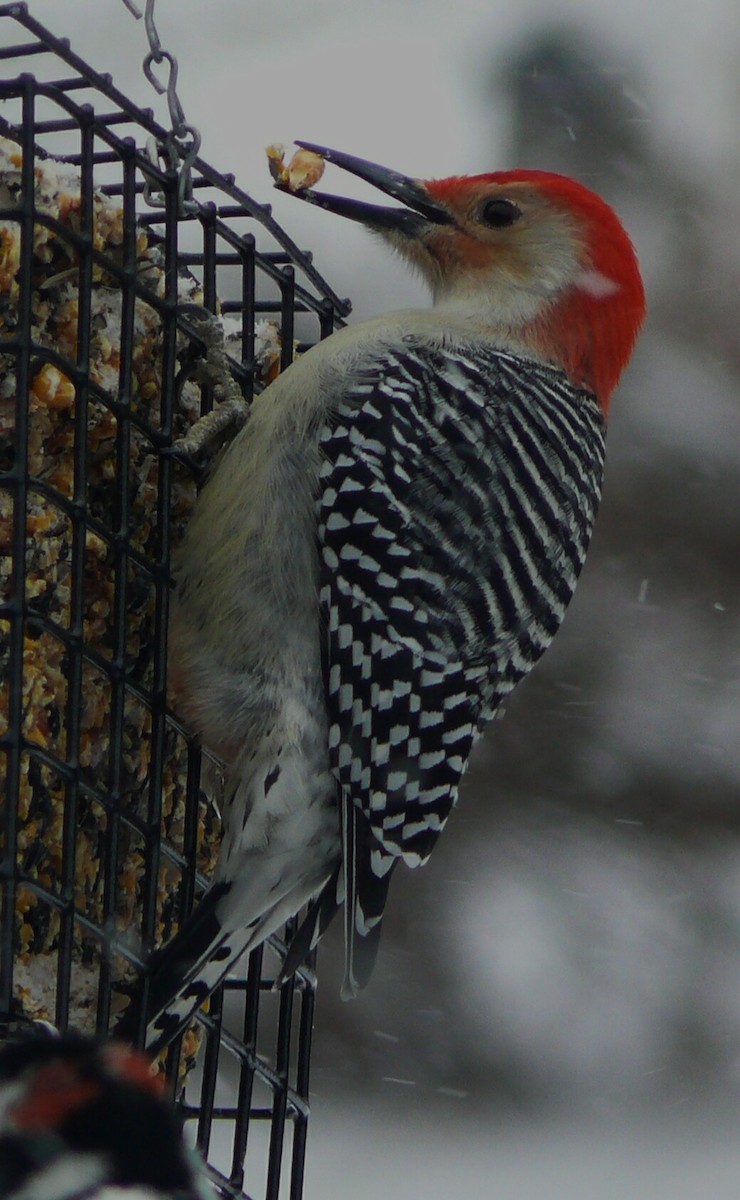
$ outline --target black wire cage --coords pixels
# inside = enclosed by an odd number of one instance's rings
[[[229,393],[248,400],[303,347],[329,334],[349,311],[270,215],[227,177],[196,157],[185,180],[173,136],[34,20],[23,3],[0,5],[0,240],[0,770],[2,778],[2,931],[0,943],[0,1035],[40,1016],[63,1028],[105,1034],[151,947],[167,939],[198,900],[218,851],[218,816],[208,797],[218,788],[218,765],[191,741],[167,698],[167,631],[171,557],[193,502],[202,465],[182,452],[182,438],[198,417]],[[285,945],[273,937],[213,996],[209,1007],[172,1047],[166,1065],[187,1121],[222,1196],[300,1197],[302,1190],[315,977],[308,966],[275,993],[271,988]]]

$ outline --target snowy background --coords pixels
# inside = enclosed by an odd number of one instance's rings
[[[357,1004],[340,1004],[341,949],[336,929],[321,956],[306,1199],[458,1195],[617,1200],[737,1196],[740,1161],[733,1128],[740,1092],[740,783],[738,667],[738,463],[740,455],[738,280],[740,29],[733,0],[638,0],[544,3],[524,0],[157,0],[161,41],[180,59],[179,91],[187,117],[203,134],[202,156],[273,208],[340,295],[352,296],[356,317],[423,301],[420,286],[356,227],[272,193],[262,152],[267,142],[306,138],[421,176],[533,165],[575,174],[616,204],[638,247],[649,292],[649,325],[613,405],[605,496],[592,550],[574,603],[555,644],[481,745],[444,838],[425,870],[395,876],[377,976]],[[145,33],[119,0],[30,0],[31,12],[166,124],[166,109],[140,75]],[[327,190],[351,190],[343,174]]]

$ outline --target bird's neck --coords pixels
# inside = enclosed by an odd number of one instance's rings
[[[630,355],[640,325],[639,309],[618,293],[599,289],[595,280],[584,276],[583,287],[575,286],[559,297],[543,301],[542,297],[523,295],[518,304],[491,303],[487,296],[449,295],[438,299],[433,310],[441,322],[453,319],[456,327],[470,330],[470,335],[508,352],[531,358],[564,371],[575,387],[586,389],[596,394],[606,414],[610,396]]]

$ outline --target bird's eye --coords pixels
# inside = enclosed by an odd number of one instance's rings
[[[494,228],[505,228],[516,222],[521,216],[521,211],[513,202],[503,199],[494,199],[486,202],[483,206],[481,212],[481,219],[488,226]]]

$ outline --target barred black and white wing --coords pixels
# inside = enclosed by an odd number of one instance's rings
[[[401,859],[413,867],[427,858],[449,814],[475,738],[501,700],[542,654],[560,623],[583,562],[599,500],[604,452],[604,424],[594,396],[574,389],[560,372],[478,345],[446,349],[409,339],[400,351],[386,348],[357,368],[323,433],[318,533],[322,565],[321,605],[326,625],[326,680],[330,725],[330,762],[343,796],[349,990],[362,983],[369,967],[359,960],[363,942],[375,943],[391,868]]]

